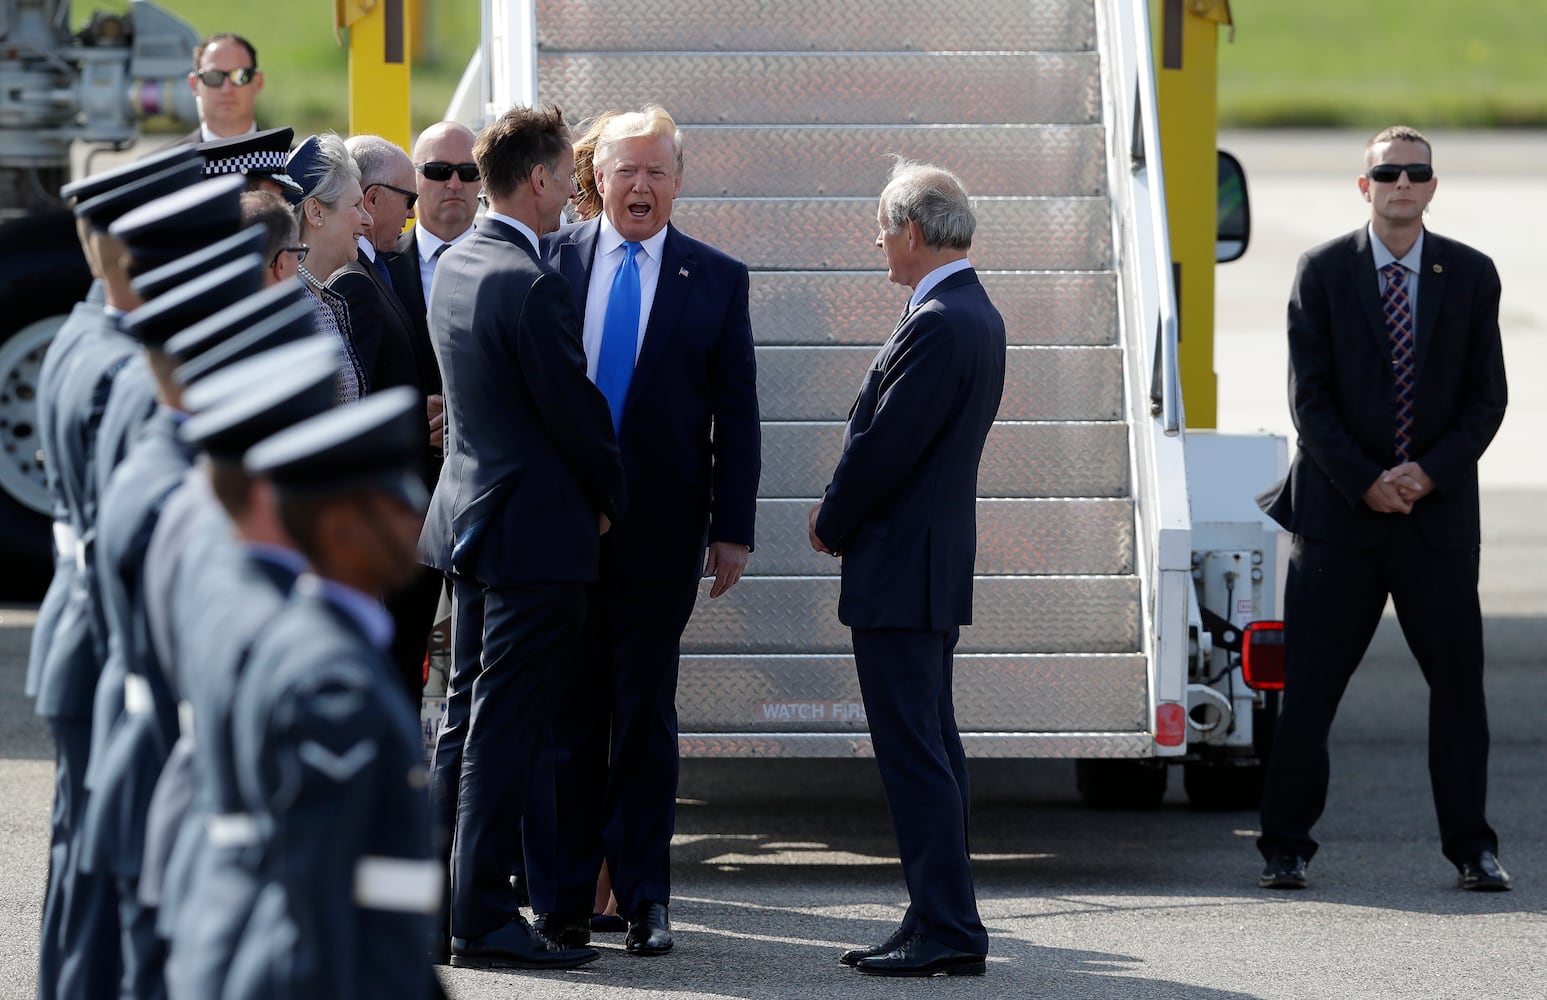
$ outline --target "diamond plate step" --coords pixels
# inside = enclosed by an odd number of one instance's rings
[[[924,126],[805,126],[783,127],[707,126],[684,128],[684,196],[781,197],[832,196],[877,196],[895,154],[919,161],[951,164],[972,195],[1030,196],[1101,195],[1106,191],[1104,129],[1099,125],[932,125]]]
[[[954,656],[953,696],[959,728],[965,732],[1035,733],[1086,733],[1143,731],[1147,712],[1147,672],[1144,656],[1055,654],[1016,656],[971,654]],[[677,700],[680,719],[691,719],[696,732],[800,732],[866,733],[866,719],[852,656],[759,655],[730,657],[694,655],[681,658]]]
[[[979,497],[1031,498],[1038,497],[1126,497],[1129,480],[1126,426],[1119,422],[1086,423],[998,423],[990,430],[980,468]],[[841,450],[842,423],[763,423],[762,477],[757,495],[769,498],[813,499],[820,496],[831,475]]]
[[[1073,498],[1069,499],[979,500],[977,507],[978,541],[976,571],[986,575],[1124,575],[1134,572],[1134,504],[1128,499]],[[762,499],[757,507],[756,548],[748,563],[748,573],[759,576],[837,576],[840,561],[811,550],[807,535],[810,500]]]
[[[1084,421],[1117,419],[1120,413],[1122,382],[1122,352],[1116,347],[1018,347],[1007,350],[1005,384],[997,419],[1019,421],[1067,420]],[[844,420],[877,349],[870,347],[767,347],[757,349],[758,389],[762,418],[772,421]]]
[[[888,282],[883,271],[754,271],[750,277],[750,308],[753,329],[759,346],[830,345],[879,345],[891,332],[908,297],[908,289]],[[1091,346],[1116,344],[1116,275],[1110,272],[979,272],[978,277],[1005,320],[1010,345]]]
[[[981,52],[942,55],[930,53],[857,54],[732,52],[720,54],[633,51],[539,54],[539,100],[558,104],[570,117],[583,118],[609,108],[630,108],[653,102],[663,105],[680,124],[929,124],[1096,123],[1101,117],[1099,63],[1095,53]]]
[[[679,199],[673,208],[673,221],[688,233],[743,260],[751,269],[866,270],[884,266],[882,252],[874,243],[877,233],[877,199],[873,197],[832,199]],[[974,198],[978,222],[970,257],[976,268],[1003,270],[1104,271],[1112,265],[1110,209],[1106,198]],[[884,171],[877,176],[877,194],[884,179]]]
[[[727,3],[722,0],[656,0],[647,4],[621,4],[607,0],[537,0],[538,43],[548,49],[809,50],[878,50],[913,49],[943,51],[1018,50],[1088,50],[1094,47],[1095,22],[1092,2],[1032,3],[1001,0],[960,0],[950,5],[948,17],[936,0],[764,0],[754,3]]]
[[[967,653],[1133,653],[1139,650],[1140,592],[1136,576],[1065,576],[1061,577],[977,577],[974,587],[974,625],[962,629],[958,650]],[[722,654],[783,653],[848,653],[851,635],[837,619],[839,581],[835,578],[747,577],[719,599],[699,601],[682,639],[682,653]]]

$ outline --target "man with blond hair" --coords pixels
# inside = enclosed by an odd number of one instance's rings
[[[695,604],[700,576],[713,576],[710,598],[719,598],[740,579],[751,549],[760,461],[760,435],[746,265],[682,233],[669,220],[683,181],[682,139],[669,113],[656,106],[614,117],[597,140],[594,168],[602,215],[544,238],[543,254],[568,282],[580,307],[588,374],[607,399],[622,456],[631,507],[602,541],[600,579],[589,588],[585,647],[554,725],[554,857],[527,857],[533,904],[548,935],[572,943],[588,940],[595,882],[604,856],[627,931],[626,950],[634,955],[659,955],[671,950],[669,846],[674,829],[678,764],[675,698],[680,638]],[[529,812],[528,841],[542,843],[538,811]]]

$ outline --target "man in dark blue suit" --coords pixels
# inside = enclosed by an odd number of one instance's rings
[[[1431,690],[1429,763],[1443,852],[1466,890],[1507,891],[1511,881],[1497,860],[1498,839],[1485,817],[1489,738],[1483,682],[1483,629],[1478,594],[1480,527],[1477,463],[1503,420],[1507,391],[1498,313],[1502,285],[1491,259],[1463,244],[1427,231],[1422,220],[1437,185],[1429,142],[1410,127],[1394,127],[1369,141],[1359,188],[1371,211],[1369,224],[1301,256],[1288,311],[1290,397],[1300,447],[1287,480],[1258,498],[1267,512],[1295,536],[1285,591],[1285,691],[1262,802],[1259,848],[1267,862],[1258,884],[1269,889],[1302,889],[1317,844],[1310,834],[1325,804],[1329,774],[1328,735],[1339,702],[1378,625],[1389,595],[1403,632]]]
[[[452,964],[528,968],[569,967],[596,959],[597,951],[554,947],[523,921],[509,877],[520,846],[517,833],[531,768],[555,710],[559,678],[573,663],[585,614],[585,586],[596,579],[601,536],[624,510],[625,484],[605,399],[586,378],[579,323],[568,284],[537,258],[539,236],[556,229],[573,188],[573,150],[562,114],[551,106],[542,110],[514,108],[484,130],[474,149],[490,210],[474,235],[446,252],[438,264],[429,309],[429,330],[444,379],[446,406],[445,461],[426,520],[420,551],[425,563],[453,576],[453,642],[458,654],[478,648],[459,632],[478,620],[469,609],[481,602],[481,656],[454,656],[447,710],[433,764],[432,789],[443,822],[452,822],[450,926]]]
[[[849,627],[872,740],[898,842],[911,903],[899,929],[879,946],[845,952],[840,961],[870,975],[982,974],[989,941],[977,911],[968,853],[969,784],[951,696],[952,656],[961,625],[971,623],[977,474],[983,446],[1000,404],[1006,359],[1005,327],[967,259],[976,220],[960,179],[942,168],[901,161],[881,194],[876,245],[884,251],[891,281],[914,288],[906,312],[868,370],[845,429],[843,452],[822,500],[811,509],[809,533],[813,549],[843,557],[839,617]]]
[[[626,472],[630,509],[603,541],[601,577],[590,593],[585,653],[554,727],[554,848],[551,868],[537,849],[527,851],[534,907],[548,932],[573,941],[587,941],[595,884],[605,855],[619,911],[630,922],[625,947],[633,955],[669,952],[670,844],[674,829],[678,758],[675,700],[680,638],[694,606],[700,576],[714,575],[711,597],[719,597],[739,580],[751,550],[760,464],[760,435],[746,265],[670,226],[671,207],[682,186],[682,139],[670,114],[655,106],[614,117],[597,141],[593,166],[603,214],[544,239],[544,254],[569,282],[581,307],[588,371],[608,401]],[[529,826],[528,844],[543,836]]]

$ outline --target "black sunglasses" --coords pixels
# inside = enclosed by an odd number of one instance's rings
[[[292,253],[296,255],[296,260],[298,266],[303,262],[309,251],[309,245],[284,246],[275,254],[271,260],[270,266],[272,267],[278,264],[279,258],[286,253]]]
[[[255,78],[256,70],[248,67],[240,67],[229,71],[212,69],[197,72],[192,74],[207,86],[213,89],[218,89],[224,82],[228,77],[235,88],[247,85]]]
[[[1378,164],[1367,171],[1367,176],[1370,180],[1381,183],[1392,183],[1398,180],[1402,173],[1406,172],[1411,183],[1417,184],[1426,183],[1435,175],[1431,164]]]
[[[405,197],[408,211],[412,211],[418,198],[417,192],[407,190],[382,182],[374,182],[367,185],[365,189],[367,192],[373,187],[382,187],[400,194]]]
[[[430,161],[416,165],[416,170],[430,181],[442,182],[448,181],[454,172],[464,184],[479,181],[480,176],[477,164],[472,162],[458,163],[454,164],[444,161]]]

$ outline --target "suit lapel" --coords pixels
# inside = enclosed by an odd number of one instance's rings
[[[1350,260],[1350,280],[1356,296],[1366,317],[1368,328],[1383,353],[1390,353],[1390,334],[1387,330],[1368,230],[1361,228],[1353,234],[1352,254]]]
[[[428,303],[427,290],[423,286],[417,237],[418,225],[399,243],[399,258],[404,262],[397,270],[399,278],[393,278],[397,283],[406,280],[407,284],[401,294],[403,298],[411,298],[411,294],[416,295],[419,302]]]
[[[357,251],[357,258],[359,263],[392,310],[396,312],[406,328],[411,328],[412,324],[404,307],[392,286],[388,285],[371,260],[362,251]],[[382,266],[386,266],[387,262],[384,258]]]
[[[684,238],[669,224],[662,254],[659,275],[642,347],[631,384],[630,399],[633,395],[632,389],[647,380],[666,352],[668,341],[677,329],[691,286],[692,276],[695,270],[693,257],[688,254]]]
[[[1419,278],[1418,314],[1415,319],[1414,372],[1421,372],[1427,350],[1433,339],[1446,285],[1447,273],[1443,266],[1445,245],[1444,240],[1426,231]]]
[[[559,246],[558,270],[570,283],[574,299],[578,307],[582,329],[584,325],[589,289],[591,269],[593,265],[600,225],[598,217],[572,230]]]

